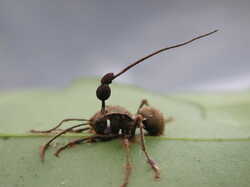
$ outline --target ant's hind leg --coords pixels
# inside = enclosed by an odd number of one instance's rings
[[[59,123],[59,124],[52,128],[47,130],[42,131],[40,130],[30,130],[31,133],[49,133],[57,130],[62,131],[64,130],[60,130],[58,129],[63,123],[71,121],[88,121],[86,122],[90,121],[86,119],[72,118],[68,118],[63,120]],[[74,132],[73,130],[72,132]]]
[[[137,111],[137,114],[141,114],[140,111],[140,109],[144,106],[150,106],[147,100],[145,99],[143,99],[140,104]],[[175,119],[172,117],[167,117],[169,118],[164,118],[164,123],[167,123],[172,121]],[[145,110],[145,112],[150,114],[150,112],[152,109],[157,110],[152,107],[148,108],[150,109]],[[145,117],[144,114],[143,116]]]
[[[125,172],[125,176],[123,184],[122,183],[121,187],[126,187],[128,185],[130,176],[131,174],[132,168],[132,164],[130,158],[130,148],[129,150],[130,143],[128,139],[126,138],[123,139],[123,144],[126,151],[126,159]]]
[[[148,101],[145,99],[143,99],[140,104],[137,111],[137,115],[139,112],[139,111],[144,105],[149,106]]]
[[[136,119],[137,123],[137,126],[139,126],[140,130],[141,147],[141,148],[144,153],[144,154],[146,157],[148,163],[154,171],[155,173],[155,179],[159,179],[160,177],[160,171],[159,167],[155,161],[150,157],[146,149],[144,137],[143,126],[142,119],[141,115],[138,115]]]

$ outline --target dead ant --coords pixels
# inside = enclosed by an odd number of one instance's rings
[[[190,40],[173,46],[161,49],[140,59],[128,66],[116,75],[113,73],[108,73],[103,76],[101,80],[101,85],[97,88],[96,93],[97,98],[102,101],[101,109],[89,119],[64,119],[55,127],[45,131],[31,130],[34,133],[44,133],[57,132],[59,127],[64,123],[70,121],[82,121],[86,122],[71,127],[64,130],[59,130],[59,133],[52,138],[40,148],[40,156],[42,161],[44,160],[45,152],[51,143],[60,136],[68,132],[73,132],[78,133],[89,130],[94,134],[88,137],[84,137],[71,141],[67,144],[61,147],[55,152],[55,156],[57,156],[64,150],[78,144],[83,143],[106,141],[118,138],[122,138],[123,144],[126,151],[126,159],[125,176],[122,187],[126,187],[128,183],[131,172],[132,166],[130,159],[130,141],[135,135],[135,130],[139,127],[141,148],[148,162],[155,174],[155,179],[160,179],[160,170],[158,165],[149,155],[146,149],[144,138],[144,129],[151,136],[159,136],[163,134],[166,120],[161,112],[148,104],[147,100],[142,100],[136,114],[134,115],[121,106],[106,106],[105,101],[111,96],[111,90],[109,86],[113,80],[134,66],[147,59],[157,54],[170,49],[180,47],[199,39],[211,35],[219,30],[214,30],[214,31],[201,35]],[[88,127],[77,129],[75,128],[88,125]]]

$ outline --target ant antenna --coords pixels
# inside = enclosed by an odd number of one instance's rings
[[[130,69],[131,68],[147,59],[164,51],[175,48],[183,46],[188,44],[194,41],[208,36],[218,31],[219,30],[215,30],[206,34],[201,35],[194,38],[185,42],[172,46],[160,49],[134,62],[125,68],[120,72],[115,75],[113,74],[115,73],[108,73],[103,76],[101,80],[101,85],[97,88],[96,93],[98,99],[102,101],[102,105],[101,112],[104,113],[105,113],[105,100],[106,100],[110,97],[111,93],[111,88],[110,90],[109,84],[111,84],[113,80]]]

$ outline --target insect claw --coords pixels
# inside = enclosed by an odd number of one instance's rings
[[[46,147],[44,145],[40,147],[40,158],[43,163],[44,161],[45,153]]]
[[[158,180],[160,179],[160,169],[155,161],[151,159],[149,159],[148,162],[151,166],[152,168],[155,172],[155,179]]]
[[[59,158],[59,153],[57,152],[55,152],[54,155],[55,156]]]

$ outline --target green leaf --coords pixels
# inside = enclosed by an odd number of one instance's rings
[[[239,186],[243,187],[250,186],[250,119],[248,118],[250,110],[250,93],[200,94],[192,94],[163,96],[154,94],[132,86],[112,84],[112,97],[107,103],[113,105],[121,105],[134,113],[143,98],[147,99],[151,105],[161,110],[167,118],[172,116],[175,120],[166,125],[165,135],[161,137],[146,137],[146,145],[149,153],[157,162],[161,169],[161,180],[156,182],[153,178],[153,173],[147,163],[138,143],[131,144],[131,156],[133,164],[133,168],[129,186],[161,186],[176,187],[183,186],[188,187],[194,186],[209,187],[213,186],[232,187]],[[26,91],[0,94],[0,148],[1,152],[0,161],[0,185],[6,187],[29,187],[33,186],[64,187],[86,186],[90,187],[105,186],[112,186],[116,187],[122,184],[124,175],[125,152],[120,140],[90,144],[79,145],[62,153],[60,158],[53,157],[53,153],[57,147],[64,144],[68,141],[88,134],[68,135],[62,137],[47,151],[44,164],[39,159],[39,147],[50,138],[46,135],[29,134],[29,129],[48,129],[55,125],[64,118],[90,118],[100,107],[100,102],[96,99],[95,92],[98,85],[98,80],[81,80],[74,83],[72,87],[62,90],[52,90],[48,91],[40,90]],[[64,127],[68,127],[76,123],[69,123]]]

